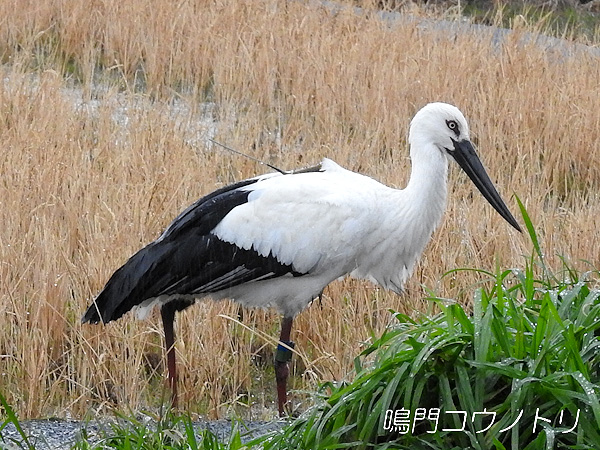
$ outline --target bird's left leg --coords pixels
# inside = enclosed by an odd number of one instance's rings
[[[177,309],[175,302],[167,302],[161,308],[161,316],[163,324],[165,339],[165,347],[167,359],[168,376],[168,380],[172,395],[171,400],[171,407],[176,408],[178,403],[177,384],[176,362],[174,345],[175,341],[174,327],[175,313]]]
[[[287,403],[287,381],[289,373],[289,368],[288,363],[291,359],[293,352],[284,346],[294,348],[294,343],[290,341],[290,337],[293,318],[289,317],[284,317],[282,321],[280,338],[280,342],[276,350],[274,363],[276,380],[277,384],[278,402],[279,413],[280,417],[285,416],[285,407]]]

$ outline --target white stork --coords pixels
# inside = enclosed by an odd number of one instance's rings
[[[177,402],[177,381],[174,348],[174,312],[185,309],[201,298],[232,299],[250,307],[274,307],[283,315],[280,342],[275,359],[279,414],[284,415],[287,401],[286,389],[292,320],[333,281],[346,275],[370,281],[384,288],[399,293],[443,215],[446,203],[448,160],[451,156],[467,174],[488,201],[509,224],[519,231],[520,227],[493,186],[470,141],[468,123],[458,108],[444,103],[431,103],[422,108],[411,121],[409,138],[412,172],[407,186],[400,190],[388,187],[366,176],[346,170],[331,160],[325,159],[316,167],[292,172],[267,174],[226,186],[198,200],[179,215],[158,239],[141,249],[114,273],[82,318],[82,322],[105,323],[118,319],[135,307],[145,312],[156,305],[160,306],[165,335],[168,369],[173,405]]]

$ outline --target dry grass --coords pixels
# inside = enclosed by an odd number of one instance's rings
[[[537,226],[550,264],[558,266],[557,255],[598,264],[600,189],[600,66],[597,59],[586,55],[561,60],[534,47],[519,46],[514,38],[495,50],[485,38],[467,34],[448,40],[442,31],[419,29],[415,23],[388,27],[376,18],[282,1],[228,2],[137,0],[14,2],[0,2],[0,56],[4,62],[0,92],[0,169],[0,388],[22,417],[81,415],[107,407],[136,408],[157,406],[162,391],[161,332],[158,317],[140,323],[129,317],[108,326],[80,326],[79,317],[110,274],[138,248],[155,238],[177,213],[198,197],[222,185],[261,172],[264,168],[237,156],[204,147],[200,132],[285,168],[314,164],[324,156],[400,188],[406,183],[409,166],[406,138],[410,117],[426,102],[438,100],[454,103],[466,113],[486,167],[514,212],[513,192],[520,196]],[[424,285],[445,296],[468,302],[464,290],[478,279],[471,273],[441,279],[444,272],[454,268],[520,265],[531,249],[526,237],[518,235],[488,206],[465,176],[453,168],[448,213],[402,296],[391,295],[355,281],[334,282],[326,291],[322,303],[313,305],[297,318],[293,335],[306,366],[294,386],[312,388],[317,380],[344,378],[363,343],[386,326],[389,308],[411,312],[427,310]],[[226,316],[277,337],[280,319],[272,312],[239,310],[235,304],[203,302],[180,316],[178,348],[185,408],[214,416],[227,414],[249,391],[257,405],[253,415],[273,415],[270,365],[272,345]],[[74,100],[73,84],[83,89],[83,102]],[[92,80],[110,87],[98,91]],[[209,114],[200,106],[212,101]]]

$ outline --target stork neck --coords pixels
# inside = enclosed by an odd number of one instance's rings
[[[405,190],[410,197],[414,208],[418,210],[425,220],[424,224],[429,222],[434,229],[442,216],[446,205],[447,189],[447,180],[448,164],[446,155],[441,152],[436,148],[432,148],[430,152],[424,152],[429,156],[428,158],[418,157],[412,157],[411,177]]]

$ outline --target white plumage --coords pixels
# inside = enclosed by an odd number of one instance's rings
[[[418,256],[422,251],[442,212],[443,198],[435,207],[436,211],[428,215],[429,223],[418,225],[411,214],[419,213],[418,208],[411,208],[406,201],[406,191],[392,189],[370,178],[344,169],[332,161],[325,158],[319,172],[310,172],[295,176],[282,175],[261,180],[243,189],[251,190],[247,203],[237,206],[217,225],[213,232],[218,238],[245,249],[253,249],[263,256],[274,255],[281,263],[292,266],[295,271],[309,275],[257,282],[249,291],[246,284],[222,293],[222,297],[231,297],[245,304],[256,306],[276,306],[284,316],[295,316],[332,281],[347,274],[358,278],[367,279],[398,292],[410,273]]]
[[[247,306],[276,307],[284,316],[281,341],[288,344],[292,319],[332,281],[346,275],[371,281],[389,290],[400,292],[441,218],[446,204],[448,155],[456,160],[495,209],[518,231],[519,226],[494,188],[470,143],[468,123],[456,107],[441,103],[431,103],[420,110],[411,123],[409,137],[412,166],[410,179],[404,190],[392,189],[364,175],[348,171],[327,158],[315,168],[282,174],[270,174],[249,179],[221,189],[199,200],[179,215],[157,240],[138,252],[114,274],[83,317],[84,322],[110,322],[135,307],[146,309],[160,303],[168,349],[172,345],[174,312],[190,306],[196,299],[207,296],[214,299],[231,298]],[[286,356],[280,348],[276,364],[280,414],[285,404]],[[176,393],[174,352],[168,352],[171,387]]]

